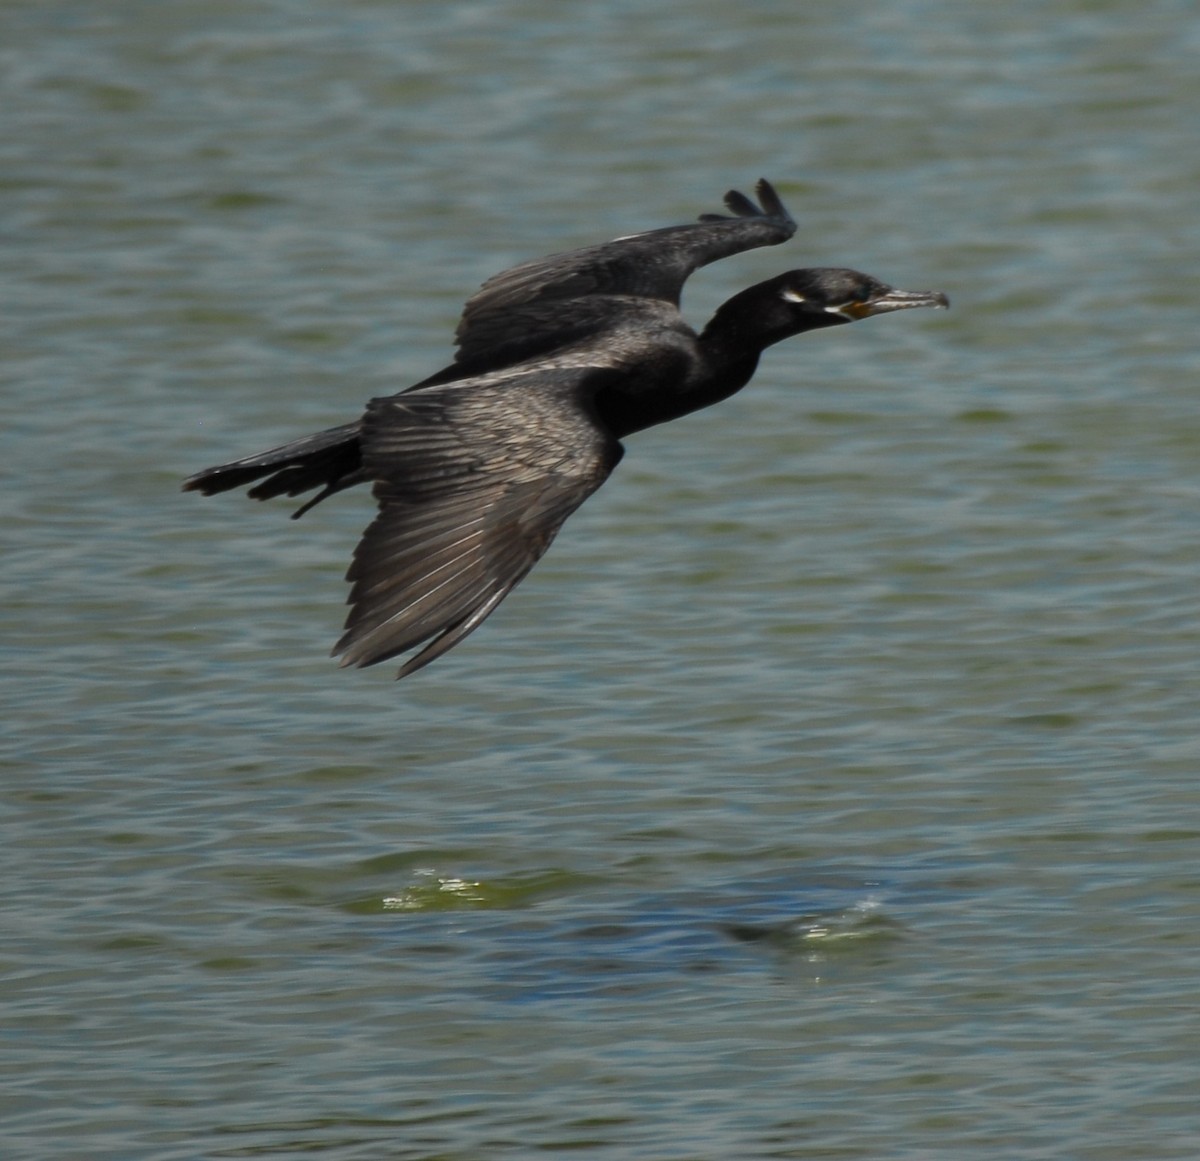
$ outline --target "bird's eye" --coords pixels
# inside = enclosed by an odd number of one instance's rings
[[[789,288],[784,290],[782,294],[782,298],[787,301],[795,303],[804,303],[808,301],[804,295],[796,291]]]

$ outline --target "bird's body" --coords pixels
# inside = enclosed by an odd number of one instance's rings
[[[570,513],[604,482],[623,454],[622,437],[717,402],[747,384],[765,347],[797,333],[905,307],[947,305],[942,294],[896,291],[856,271],[825,269],[791,271],[740,293],[723,305],[698,335],[678,312],[682,284],[695,269],[725,256],[787,240],[796,228],[770,184],[758,183],[759,206],[734,191],[725,198],[733,217],[705,216],[696,224],[658,229],[523,264],[490,278],[468,302],[456,333],[457,357],[447,368],[399,394],[370,401],[362,419],[190,477],[184,486],[210,495],[261,479],[249,494],[260,499],[321,490],[295,514],[299,516],[327,496],[357,483],[372,482],[380,512],[364,534],[346,578],[353,584],[346,630],[335,648],[343,664],[368,665],[424,645],[400,670],[401,677],[431,662],[477,627],[536,563]]]

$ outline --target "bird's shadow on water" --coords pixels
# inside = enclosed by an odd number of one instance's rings
[[[473,983],[495,999],[525,1003],[566,998],[637,997],[677,986],[691,977],[752,974],[800,980],[877,971],[885,966],[906,934],[904,924],[888,912],[888,887],[882,882],[839,876],[813,876],[811,872],[735,881],[716,881],[624,898],[615,898],[611,884],[596,890],[578,890],[530,905],[492,902],[494,890],[483,883],[429,876],[430,880],[370,908],[396,915],[387,936],[411,952],[415,946],[450,956],[455,945],[474,960]],[[367,910],[363,900],[354,909]]]

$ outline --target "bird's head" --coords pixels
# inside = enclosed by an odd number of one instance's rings
[[[804,332],[847,323],[880,314],[921,307],[946,308],[950,303],[942,292],[898,290],[874,278],[854,270],[839,268],[809,268],[790,271],[740,292],[720,308],[707,329],[711,338],[763,347]]]
[[[834,268],[811,268],[790,271],[763,285],[772,287],[787,313],[799,324],[793,333],[825,326],[842,324],[886,313],[922,307],[947,308],[950,302],[942,292],[898,290],[870,276],[850,269]]]

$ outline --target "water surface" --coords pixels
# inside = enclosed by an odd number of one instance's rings
[[[573,1154],[607,1158],[1193,1158],[1200,1152],[1198,619],[1195,126],[1200,19],[1183,0],[858,6],[680,3],[113,3],[7,4],[0,13],[0,194],[7,672],[3,817],[5,1141],[20,1158],[308,1156],[423,1160]],[[684,304],[697,322],[728,293],[794,265],[851,264],[900,285],[946,289],[954,311],[876,320],[775,348],[752,388],[719,408],[631,439],[626,460],[505,607],[461,649],[400,686],[382,668],[342,673],[325,657],[341,623],[342,573],[371,502],[350,492],[291,523],[285,505],[180,494],[188,472],[354,416],[363,402],[441,367],[461,302],[487,275],[519,259],[693,216],[763,174],[776,180],[802,224],[795,241],[702,271]]]

